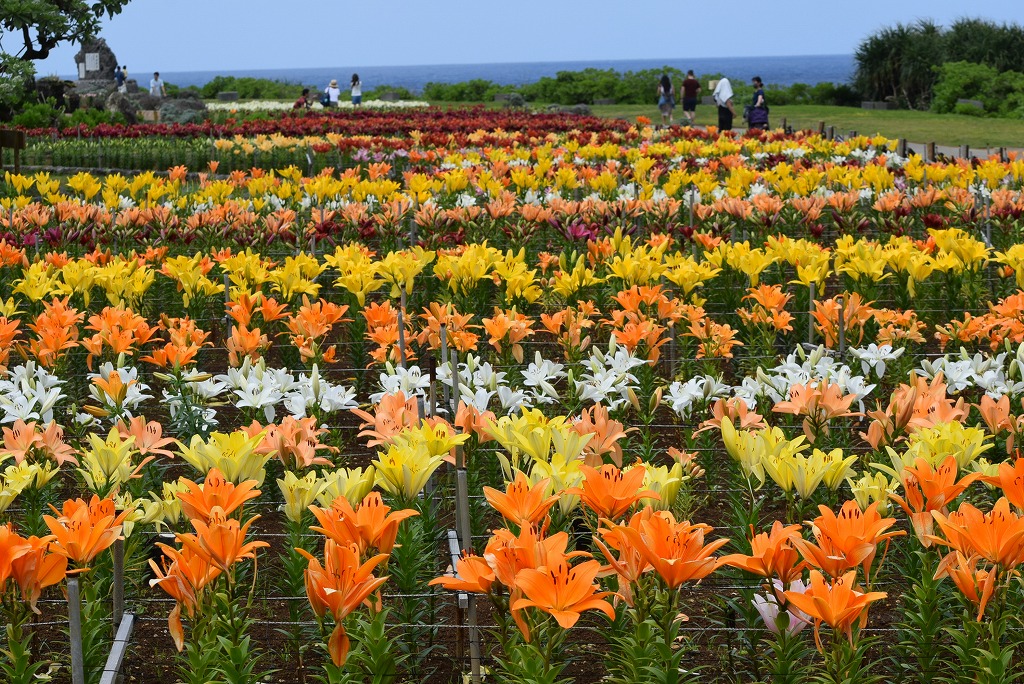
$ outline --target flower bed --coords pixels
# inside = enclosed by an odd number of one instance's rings
[[[86,670],[95,678],[105,656],[114,570],[109,548],[123,536],[126,603],[143,617],[125,665],[133,676],[254,682],[324,676],[329,681],[451,681],[474,668],[502,681],[727,681],[803,681],[815,674],[846,681],[977,681],[1000,667],[1016,673],[1024,531],[1018,403],[1024,392],[1024,295],[1021,291],[1021,162],[931,163],[893,158],[886,140],[659,138],[640,127],[613,145],[570,133],[543,141],[433,148],[416,139],[401,161],[362,159],[348,172],[307,177],[295,169],[193,175],[183,168],[125,178],[10,176],[0,207],[0,408],[4,579],[8,650],[0,658],[15,682],[69,656],[49,635],[66,617],[61,588],[73,572],[81,583]],[[451,558],[448,529],[465,556]]]
[[[212,111],[233,112],[243,111],[264,112],[278,112],[293,111],[293,102],[274,100],[248,100],[239,102],[225,102],[213,101],[207,103],[207,108]],[[429,103],[424,101],[408,100],[367,100],[358,106],[370,109],[396,109],[401,110],[428,107]],[[337,106],[341,109],[357,109],[351,102],[339,101]],[[312,107],[319,112],[325,109],[318,103]]]

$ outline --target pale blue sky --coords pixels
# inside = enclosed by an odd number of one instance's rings
[[[1020,0],[965,3],[961,0],[858,0],[854,2],[831,2],[820,0],[733,0],[729,2],[669,0],[639,3],[616,0],[515,0],[511,2],[428,2],[408,0],[374,0],[356,3],[321,0],[133,0],[121,14],[105,22],[101,34],[133,75],[153,72],[321,67],[355,63],[369,66],[700,57],[850,54],[862,38],[884,26],[928,17],[944,25],[964,15],[1000,21],[1024,21]],[[76,47],[62,46],[37,66],[40,75],[73,73]]]

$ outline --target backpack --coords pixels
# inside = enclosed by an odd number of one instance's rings
[[[328,107],[330,104],[330,97],[327,92],[323,92],[320,97],[320,104],[325,107]]]

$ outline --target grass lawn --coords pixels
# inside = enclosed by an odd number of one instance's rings
[[[934,142],[940,145],[955,146],[966,144],[976,148],[1001,147],[1024,148],[1024,120],[987,118],[913,111],[866,110],[855,108],[808,105],[772,107],[771,112],[771,123],[777,126],[784,117],[791,127],[817,129],[820,121],[835,128],[836,133],[844,136],[851,131],[869,135],[879,133],[890,138],[905,138],[911,142],[921,143]],[[639,115],[647,116],[656,124],[662,120],[656,105],[596,105],[591,107],[594,114],[601,117],[634,119]],[[717,125],[716,107],[699,105],[697,109],[697,125]],[[488,108],[500,108],[501,103],[487,103]],[[455,106],[455,103],[431,103],[440,106]],[[675,112],[677,121],[682,112],[678,106]],[[458,106],[473,106],[473,103],[458,103]],[[544,106],[534,104],[535,109]],[[737,126],[744,123],[737,120]]]
[[[986,118],[949,114],[935,114],[927,112],[892,110],[866,110],[855,108],[807,105],[772,107],[771,112],[771,124],[778,125],[783,116],[793,128],[817,128],[821,120],[828,126],[834,126],[837,134],[845,135],[850,131],[871,135],[878,133],[890,138],[905,138],[909,141],[921,143],[932,142],[942,145],[958,146],[964,144],[977,148],[990,147],[1024,147],[1024,120]],[[646,116],[656,123],[662,120],[656,106],[628,105],[592,106],[593,113],[600,116],[634,118],[638,115]],[[697,124],[714,124],[718,121],[714,106],[703,105],[697,107]],[[677,107],[676,114],[682,113]]]

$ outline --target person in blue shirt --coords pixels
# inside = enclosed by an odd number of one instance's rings
[[[748,125],[750,129],[754,129],[765,130],[769,129],[769,110],[765,98],[762,79],[757,75],[751,80],[755,90],[748,116]]]

